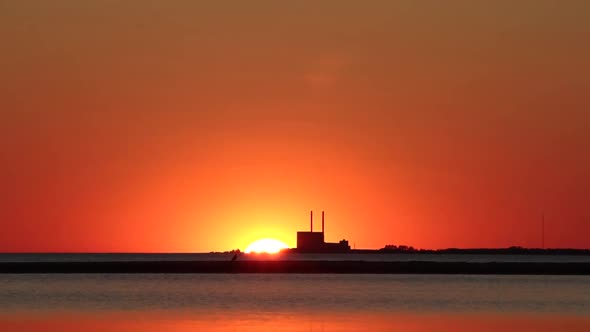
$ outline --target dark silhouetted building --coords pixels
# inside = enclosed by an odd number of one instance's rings
[[[342,240],[337,243],[326,243],[324,236],[325,227],[324,215],[324,211],[322,211],[322,232],[313,232],[313,210],[310,213],[310,232],[303,231],[297,232],[297,252],[312,253],[337,253],[350,251],[350,247],[347,240]]]

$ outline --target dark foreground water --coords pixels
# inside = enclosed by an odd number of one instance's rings
[[[525,331],[590,331],[590,276],[512,276],[410,275],[299,275],[295,274],[151,275],[84,275],[6,275],[0,275],[0,331],[279,331]]]

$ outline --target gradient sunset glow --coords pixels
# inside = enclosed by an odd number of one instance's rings
[[[283,242],[275,239],[268,239],[264,238],[266,239],[261,239],[254,242],[248,246],[245,250],[246,253],[267,253],[274,254],[278,253],[283,249],[289,248],[289,246]]]
[[[0,1],[0,252],[204,252],[242,248],[262,238],[273,238],[295,247],[295,231],[308,229],[308,210],[326,210],[326,241],[348,240],[358,248],[380,248],[387,244],[406,244],[419,248],[541,246],[541,216],[545,215],[545,244],[549,247],[590,248],[590,42],[590,2],[586,1],[349,1],[54,1]]]

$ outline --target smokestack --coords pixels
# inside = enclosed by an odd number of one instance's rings
[[[313,232],[313,210],[311,210],[310,213],[310,232]]]
[[[324,211],[322,211],[322,233],[324,233]]]

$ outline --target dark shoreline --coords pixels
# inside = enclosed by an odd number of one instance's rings
[[[419,261],[397,262],[340,261],[195,261],[137,261],[133,262],[20,262],[0,263],[0,273],[302,273],[306,274],[321,273],[348,274],[461,274],[540,275],[590,275],[590,263],[549,263],[519,262],[487,262],[483,263],[465,262],[433,262]]]

